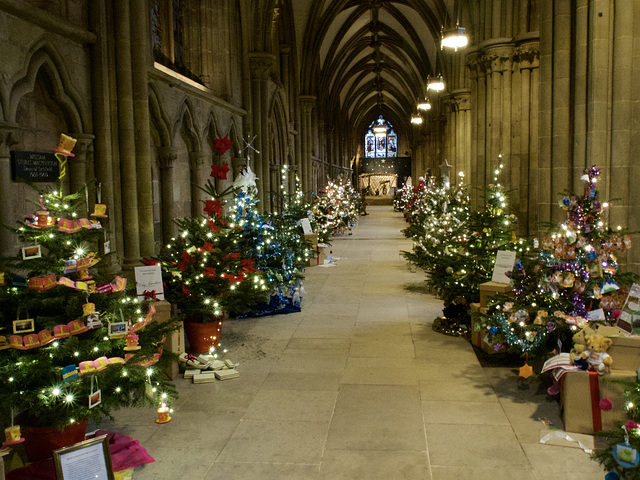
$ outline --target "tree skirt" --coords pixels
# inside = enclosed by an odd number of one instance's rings
[[[99,430],[90,435],[87,435],[86,439],[107,435],[108,439],[113,468],[114,473],[115,472],[135,467],[154,462],[154,460],[138,442],[125,435],[106,431]],[[9,472],[6,477],[7,480],[56,480],[56,473],[53,459],[48,459],[39,462],[35,462],[26,467]]]

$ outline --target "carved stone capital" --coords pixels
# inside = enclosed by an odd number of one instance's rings
[[[268,80],[271,73],[276,63],[274,55],[265,53],[251,53],[249,55],[251,75],[253,79],[264,80]]]
[[[539,42],[533,43],[528,43],[521,45],[517,47],[514,53],[514,62],[518,62],[520,69],[528,69],[535,68],[539,67],[539,57],[540,53],[539,46]]]
[[[95,136],[91,134],[75,133],[69,133],[69,135],[77,140],[77,142],[73,150],[76,157],[76,162],[86,162],[88,157],[93,153],[94,142]]]
[[[17,125],[2,123],[0,123],[0,157],[8,158],[11,150],[13,146],[19,143],[18,132],[21,128]]]
[[[449,100],[450,106],[452,111],[456,112],[469,110],[471,106],[470,103],[470,90],[465,90],[463,91],[455,91],[450,94]]]
[[[172,168],[174,163],[178,156],[176,149],[171,147],[161,147],[156,149],[158,162],[161,169]]]
[[[193,170],[198,168],[204,165],[207,158],[209,158],[209,155],[203,152],[189,152],[189,158],[190,168]]]
[[[310,95],[301,95],[298,97],[301,110],[303,114],[310,114],[313,110],[316,105],[317,97]]]

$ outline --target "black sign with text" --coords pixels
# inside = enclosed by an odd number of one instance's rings
[[[53,153],[18,151],[11,151],[11,162],[12,180],[17,181],[42,182],[57,181],[59,174],[59,163]]]

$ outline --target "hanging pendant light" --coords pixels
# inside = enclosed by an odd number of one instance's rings
[[[428,97],[425,97],[424,99],[417,104],[417,109],[423,111],[427,111],[431,109],[432,107],[430,101]]]
[[[468,43],[468,39],[465,28],[457,26],[447,30],[443,30],[442,34],[441,47],[442,50],[445,47],[454,49],[455,52],[459,48],[464,48]]]
[[[415,125],[419,125],[423,123],[423,120],[421,116],[416,113],[413,113],[411,117],[411,123]]]
[[[437,91],[436,92],[444,90],[445,87],[442,75],[433,78],[429,77],[428,76],[427,83],[427,90]]]

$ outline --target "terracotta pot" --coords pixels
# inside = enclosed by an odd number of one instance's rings
[[[185,334],[187,338],[190,353],[208,353],[211,347],[217,349],[219,345],[222,325],[225,317],[224,315],[217,317],[211,317],[206,323],[202,321],[202,317],[186,317],[184,323]]]
[[[60,430],[54,427],[25,427],[23,434],[25,439],[24,446],[29,461],[33,462],[53,457],[53,451],[63,447],[69,446],[84,440],[88,422],[85,420],[71,424],[64,429]]]

